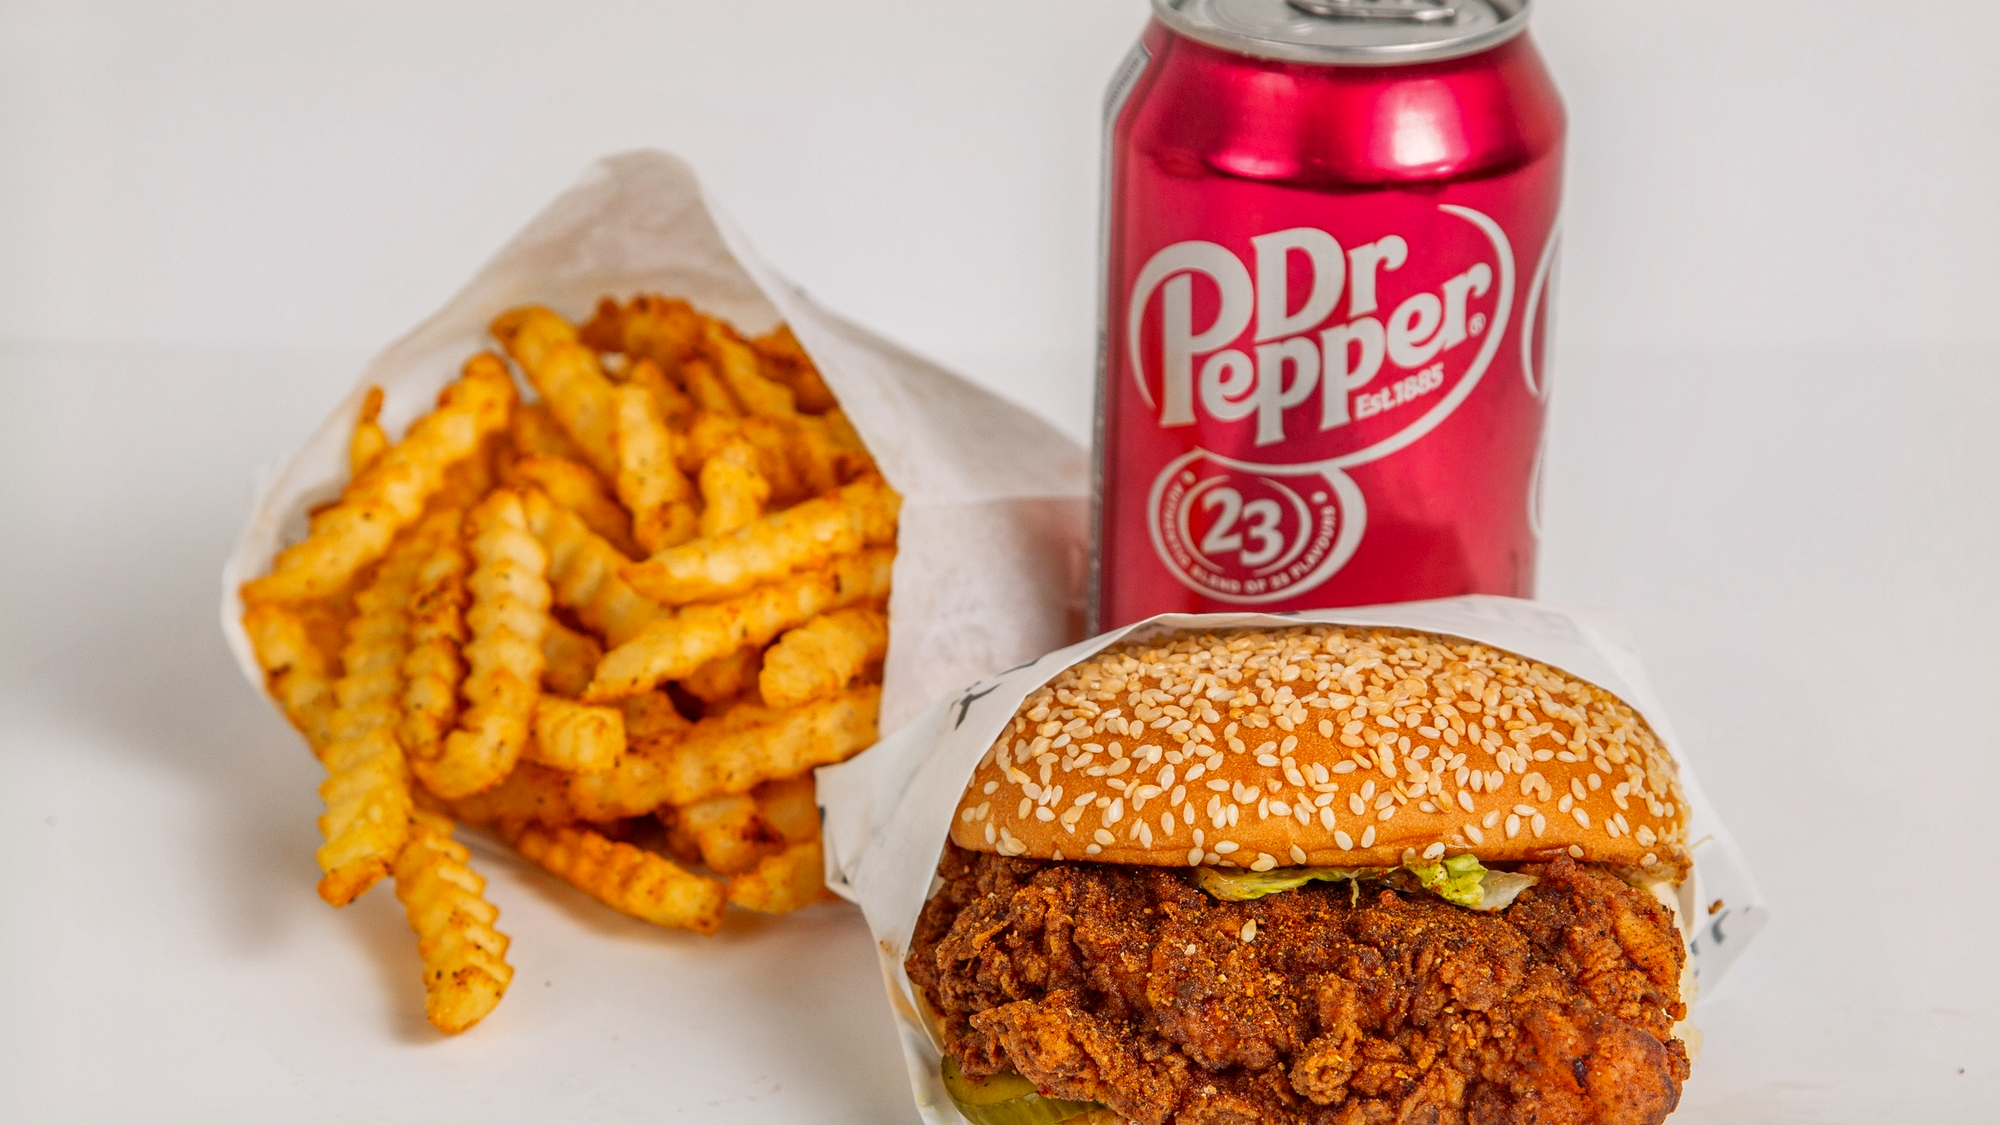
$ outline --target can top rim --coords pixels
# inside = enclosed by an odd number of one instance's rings
[[[1473,20],[1441,23],[1401,23],[1385,29],[1383,21],[1349,21],[1309,15],[1283,0],[1151,0],[1156,18],[1174,31],[1211,46],[1256,57],[1326,65],[1389,66],[1452,59],[1478,53],[1504,43],[1526,30],[1532,0],[1460,0],[1460,6],[1475,13]],[[1356,34],[1299,35],[1300,29],[1337,28],[1354,27]],[[1371,25],[1364,34],[1359,25]]]

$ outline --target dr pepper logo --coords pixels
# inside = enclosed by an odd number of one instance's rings
[[[1246,258],[1216,241],[1189,240],[1170,245],[1149,258],[1130,289],[1124,324],[1125,360],[1138,397],[1162,431],[1193,427],[1199,438],[1156,477],[1149,500],[1149,522],[1156,551],[1178,579],[1207,596],[1250,605],[1301,596],[1339,571],[1359,546],[1366,526],[1366,500],[1346,470],[1383,458],[1421,439],[1461,405],[1490,367],[1506,335],[1516,285],[1513,249],[1502,227],[1482,212],[1447,203],[1438,210],[1472,229],[1450,247],[1427,246],[1416,237],[1391,232],[1347,246],[1326,230],[1304,225],[1254,236]]]

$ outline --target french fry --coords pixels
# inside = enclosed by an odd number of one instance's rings
[[[788,507],[819,492],[829,490],[839,483],[830,473],[832,465],[822,466],[816,461],[813,449],[801,444],[801,416],[779,417],[749,415],[737,420],[739,432],[759,453],[759,468],[771,485],[770,503],[774,507]]]
[[[824,856],[820,839],[814,839],[787,847],[782,853],[762,859],[752,872],[729,879],[726,898],[734,905],[769,914],[788,913],[829,897],[824,882]]]
[[[484,896],[485,880],[470,868],[468,850],[451,838],[452,824],[448,819],[419,811],[412,814],[407,843],[395,863],[395,890],[418,937],[418,950],[423,966],[427,1019],[440,1030],[455,1036],[478,1023],[497,1005],[512,979],[513,969],[504,959],[510,940],[494,928],[499,912]]]
[[[692,356],[681,365],[680,372],[686,392],[699,409],[724,418],[738,417],[744,412],[730,390],[707,360]]]
[[[828,613],[784,634],[765,654],[757,682],[765,705],[778,708],[792,707],[835,694],[885,657],[889,638],[887,614],[872,608],[852,608]]]
[[[543,640],[544,667],[541,680],[544,691],[569,699],[576,699],[585,689],[605,650],[595,637],[570,629],[552,617]]]
[[[471,565],[456,527],[437,544],[422,566],[410,613],[408,650],[403,660],[403,711],[400,732],[405,752],[414,761],[432,761],[441,754],[444,735],[455,725],[459,707],[458,691],[466,673],[461,648],[467,638],[464,614],[471,597],[465,581]]]
[[[668,680],[685,678],[704,663],[748,645],[760,645],[826,611],[888,596],[894,549],[873,548],[837,559],[824,568],[795,575],[718,602],[687,606],[655,621],[606,655],[584,696],[586,702],[602,702],[646,691]]]
[[[550,580],[556,603],[571,610],[582,623],[615,646],[631,639],[664,613],[659,604],[638,594],[621,576],[620,570],[631,561],[608,542],[588,529],[579,518],[532,488],[522,496],[529,527],[548,551]]]
[[[894,549],[872,548],[837,559],[822,569],[797,574],[718,602],[687,606],[646,626],[632,639],[608,652],[584,697],[586,702],[603,702],[646,691],[666,681],[684,678],[708,661],[748,645],[761,645],[821,613],[888,596]]]
[[[356,424],[349,441],[349,456],[350,478],[357,477],[366,471],[390,445],[390,440],[378,419],[384,402],[384,392],[380,386],[370,386],[363,402]]]
[[[681,687],[705,704],[712,706],[734,701],[758,684],[762,653],[758,647],[750,646],[707,662],[681,681]]]
[[[633,696],[620,701],[629,743],[633,743],[664,738],[677,738],[685,733],[691,725],[690,721],[679,713],[669,696],[663,691],[655,691]]]
[[[600,822],[647,815],[659,809],[665,802],[665,771],[679,739],[670,737],[642,740],[628,737],[627,749],[605,772],[567,775],[565,800],[578,819]]]
[[[623,307],[608,299],[601,300],[592,319],[581,333],[585,342],[599,350],[622,352],[636,359],[648,359],[669,374],[677,373],[683,363],[700,345],[705,318],[686,301],[645,294],[636,296]]]
[[[749,872],[763,858],[783,850],[785,843],[760,816],[756,801],[747,793],[714,798],[679,808],[675,813],[675,823],[694,843],[704,865],[718,874],[727,876]]]
[[[571,773],[597,773],[608,769],[626,749],[626,734],[622,713],[617,708],[586,706],[554,695],[542,695],[536,703],[533,720],[534,737],[527,745],[527,753],[538,762]]]
[[[686,440],[677,444],[677,461],[686,473],[698,475],[702,467],[728,446],[746,440],[756,451],[755,469],[770,485],[769,503],[777,507],[787,507],[809,496],[807,488],[794,464],[793,438],[789,420],[755,417],[736,417],[700,408],[688,426]]]
[[[857,477],[852,459],[835,442],[832,429],[822,417],[801,414],[785,418],[759,418],[745,424],[747,429],[759,424],[774,426],[783,437],[785,450],[802,488],[810,495],[822,495]]]
[[[753,870],[762,859],[780,853],[790,845],[819,838],[820,818],[814,795],[814,780],[809,774],[762,784],[749,794],[735,794],[712,798],[673,810],[670,820],[672,831],[686,841],[704,865],[721,875],[737,875]]]
[[[499,784],[512,769],[526,743],[543,667],[542,641],[549,619],[548,555],[530,530],[519,494],[503,488],[486,497],[467,518],[466,527],[475,568],[468,582],[474,598],[466,619],[473,637],[463,651],[469,669],[462,692],[467,703],[437,760],[412,763],[428,789],[447,800],[464,797]]]
[[[614,298],[607,296],[599,299],[591,317],[577,328],[578,340],[586,346],[599,353],[621,353],[626,351],[623,335],[624,310]]]
[[[335,703],[334,684],[337,658],[330,660],[327,651],[313,642],[301,607],[266,604],[249,606],[242,621],[260,665],[265,671],[267,690],[317,754],[330,740],[330,722]]]
[[[695,489],[677,465],[674,454],[675,440],[662,418],[654,392],[646,384],[636,383],[619,388],[617,445],[619,468],[616,483],[618,497],[632,513],[632,534],[647,554],[669,548],[693,538],[699,528]],[[654,371],[649,360],[641,366]]]
[[[580,449],[561,427],[546,403],[520,403],[513,412],[508,430],[509,439],[518,454],[540,454],[581,462],[584,458]]]
[[[787,385],[792,389],[797,407],[800,411],[811,414],[822,414],[837,407],[837,402],[812,362],[788,327],[781,324],[770,333],[750,340],[750,346],[757,351],[765,374]]]
[[[807,774],[765,783],[752,792],[760,817],[789,845],[820,837],[821,815],[816,802],[814,776]]]
[[[719,929],[725,904],[723,884],[718,880],[690,873],[665,858],[573,825],[548,829],[529,827],[519,830],[512,841],[519,852],[554,875],[622,913],[668,928],[684,928],[710,936]]]
[[[485,828],[497,824],[565,824],[580,818],[568,798],[569,775],[532,760],[522,760],[499,786],[447,804],[450,813],[466,825]]]
[[[433,513],[400,539],[355,599],[356,614],[348,625],[348,641],[342,652],[342,674],[334,688],[336,706],[329,722],[331,739],[321,756],[329,774],[319,789],[327,811],[318,819],[324,840],[316,855],[323,874],[317,891],[329,905],[345,906],[387,874],[407,839],[411,809],[407,765],[395,731],[401,717],[402,666],[408,646],[410,605],[424,566],[438,546],[450,536],[456,513],[447,510]]]
[[[467,363],[462,378],[445,389],[435,410],[414,423],[404,438],[384,451],[369,469],[347,485],[337,502],[312,520],[309,537],[279,553],[271,573],[245,584],[241,593],[247,605],[262,602],[294,603],[324,597],[346,589],[362,569],[385,555],[396,534],[419,518],[427,502],[443,485],[448,467],[478,451],[487,436],[501,430],[516,399],[513,381],[498,357],[484,352]]]
[[[646,390],[651,396],[662,420],[670,431],[683,432],[690,426],[699,408],[691,398],[652,359],[643,359],[634,364],[629,380],[631,385]],[[680,442],[677,437],[675,456],[679,456],[678,446]]]
[[[557,504],[574,513],[596,534],[630,557],[643,557],[647,552],[635,538],[632,520],[593,470],[579,461],[539,454],[526,454],[515,459],[509,469],[507,483],[519,487],[536,487]]]
[[[545,308],[530,306],[506,312],[494,321],[490,329],[548,405],[554,417],[583,453],[584,460],[608,480],[617,472],[615,386],[605,375],[596,354],[578,340],[576,330],[560,316]]]
[[[718,718],[699,721],[662,759],[655,787],[661,803],[683,806],[718,796],[748,792],[767,781],[794,776],[816,767],[843,761],[875,742],[881,688],[865,684],[834,698],[783,711],[742,704]]]
[[[711,319],[704,326],[703,349],[719,375],[748,414],[770,417],[789,417],[798,414],[794,394],[788,386],[768,378],[763,374],[757,351],[721,321]]]
[[[857,552],[864,547],[894,544],[901,499],[878,477],[868,477],[833,492],[763,517],[721,538],[700,540],[657,553],[646,561],[624,566],[623,577],[639,592],[670,606],[727,597],[798,571],[823,565],[833,558]]]
[[[704,538],[719,537],[754,522],[762,516],[765,504],[772,494],[771,486],[759,469],[759,454],[747,441],[735,441],[724,446],[701,467],[699,481],[703,503],[698,522],[700,535]]]

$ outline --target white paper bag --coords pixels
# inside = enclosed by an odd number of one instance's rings
[[[960,796],[979,761],[1028,695],[1061,672],[1115,644],[1178,629],[1279,628],[1310,622],[1400,627],[1459,637],[1512,651],[1597,683],[1643,715],[1679,761],[1695,870],[1679,891],[1680,909],[1696,931],[1689,952],[1703,995],[1711,995],[1727,970],[1769,918],[1767,907],[1732,838],[1699,787],[1690,756],[1661,707],[1623,624],[1607,615],[1508,598],[1472,596],[1438,601],[1285,614],[1164,615],[1062,649],[956,691],[855,760],[817,770],[830,887],[862,907],[876,942],[920,1112],[931,1125],[957,1125],[964,1120],[941,1085],[939,1049],[924,1027],[902,964],[919,914],[928,899]]]
[[[309,508],[336,495],[346,479],[346,445],[368,384],[385,389],[384,423],[392,433],[425,410],[471,355],[494,346],[486,327],[499,313],[524,304],[542,304],[576,320],[588,316],[599,297],[651,292],[683,298],[752,336],[787,322],[892,485],[904,498],[889,611],[891,640],[884,676],[881,728],[893,731],[936,697],[980,676],[1039,655],[1078,635],[1088,474],[1084,450],[1040,419],[821,307],[761,262],[680,159],[645,150],[605,159],[547,208],[443,308],[372,361],[351,396],[259,487],[251,516],[223,573],[222,625],[244,674],[261,688],[263,678],[241,624],[240,582],[264,573],[280,547],[303,536]]]

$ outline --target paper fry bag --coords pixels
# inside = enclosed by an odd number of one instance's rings
[[[372,361],[351,396],[258,488],[254,509],[223,574],[222,625],[245,676],[261,688],[264,680],[241,624],[240,582],[263,573],[280,547],[303,536],[310,508],[337,495],[347,476],[346,443],[369,384],[385,390],[383,421],[392,433],[427,409],[469,356],[494,346],[486,327],[501,312],[525,304],[542,304],[580,323],[600,297],[650,292],[683,298],[752,336],[788,323],[903,502],[890,608],[891,640],[884,676],[881,730],[894,730],[939,695],[977,677],[1034,657],[1071,639],[1079,614],[1088,478],[1084,450],[1034,416],[817,305],[760,260],[679,158],[643,150],[607,158],[539,215],[448,304]]]
[[[941,1083],[939,1047],[926,1029],[903,964],[919,914],[934,889],[934,875],[964,788],[983,756],[1029,695],[1061,672],[1124,640],[1143,641],[1166,632],[1326,623],[1407,628],[1489,644],[1586,678],[1621,698],[1644,717],[1679,760],[1681,785],[1688,805],[1687,833],[1694,871],[1678,890],[1679,906],[1693,932],[1688,951],[1702,991],[1709,994],[1769,917],[1764,901],[1730,834],[1702,793],[1688,752],[1658,702],[1634,647],[1619,621],[1601,615],[1508,598],[1473,596],[1439,601],[1288,614],[1164,615],[1057,651],[949,694],[871,750],[846,763],[817,770],[830,887],[861,906],[876,942],[920,1112],[932,1125],[952,1125],[964,1121]]]

